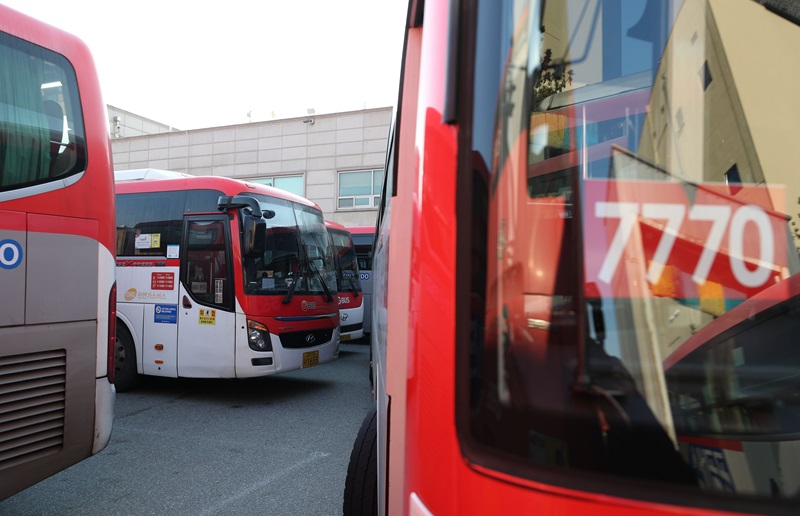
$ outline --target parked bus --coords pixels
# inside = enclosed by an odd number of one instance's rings
[[[87,46],[74,36],[0,5],[0,230],[0,448],[0,500],[10,496],[104,449],[110,439],[114,403],[113,364],[115,285],[113,224],[114,200],[111,154],[106,115],[93,60]]]
[[[791,343],[800,329],[800,276],[795,274],[732,308],[686,340],[664,363],[665,378],[680,452],[695,472],[701,488],[719,492],[755,494],[774,497],[792,496],[800,487],[800,475],[795,458],[800,450],[800,392],[797,378],[798,354]]]
[[[375,232],[375,226],[348,226],[347,230],[351,233],[355,247],[356,253],[358,259],[359,275],[361,286],[363,293],[364,314],[363,321],[363,331],[366,336],[370,334],[372,321],[371,314],[372,284],[372,271],[373,243]]]
[[[316,366],[338,357],[338,306],[335,262],[320,208],[306,199],[273,187],[222,177],[197,177],[169,171],[146,169],[117,172],[117,277],[119,282],[116,363],[118,391],[134,388],[140,375],[195,378],[249,378]]]
[[[330,237],[337,266],[337,279],[339,302],[340,332],[339,336],[340,342],[347,342],[360,339],[364,336],[363,328],[364,298],[360,281],[360,276],[357,257],[352,237],[344,225],[331,221],[324,221]]]
[[[800,66],[781,57],[800,47],[800,11],[792,4],[768,0],[692,0],[442,1],[410,2],[396,121],[391,132],[374,255],[373,338],[375,409],[366,416],[353,448],[344,491],[344,514],[506,514],[510,513],[663,514],[797,513],[800,496],[797,418],[800,364],[793,340],[798,295],[800,186],[792,150],[800,135],[800,104],[794,92]],[[763,82],[754,70],[780,70],[785,80]]]

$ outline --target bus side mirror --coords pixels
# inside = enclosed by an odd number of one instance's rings
[[[263,254],[266,250],[266,232],[267,228],[266,221],[262,218],[249,215],[243,213],[243,225],[242,252],[244,256],[253,256]]]

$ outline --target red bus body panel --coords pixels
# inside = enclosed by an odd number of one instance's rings
[[[448,25],[452,1],[425,1],[424,27],[408,27],[401,85],[397,158],[397,190],[377,230],[376,253],[391,240],[386,263],[375,267],[375,281],[387,283],[375,292],[389,293],[384,300],[374,299],[377,310],[386,309],[383,320],[374,321],[373,346],[375,358],[378,427],[379,513],[448,515],[455,514],[724,514],[716,511],[658,504],[569,489],[526,480],[470,463],[462,452],[457,432],[455,408],[456,392],[455,305],[464,301],[456,299],[456,190],[458,126],[443,123]],[[514,202],[539,217],[552,208],[526,206],[533,203],[522,190]],[[559,237],[557,226],[539,233]],[[517,285],[520,294],[537,289],[532,286]],[[411,1],[410,11],[413,18],[417,3]],[[391,181],[392,169],[388,169],[386,182]]]

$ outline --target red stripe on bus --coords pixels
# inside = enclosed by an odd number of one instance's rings
[[[180,259],[161,259],[149,257],[148,258],[136,259],[125,259],[117,260],[116,263],[117,267],[180,267]]]
[[[741,441],[722,439],[698,437],[678,436],[678,441],[683,443],[703,446],[708,447],[725,449],[735,451],[743,451],[743,445]]]
[[[21,212],[13,211],[0,210],[0,230],[13,231],[26,231],[26,214]]]
[[[96,220],[37,214],[28,214],[28,231],[33,232],[82,236],[97,241],[99,236],[99,222]]]

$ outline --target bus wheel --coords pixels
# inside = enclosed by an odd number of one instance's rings
[[[117,392],[124,392],[133,388],[137,385],[138,381],[136,354],[134,343],[130,334],[123,324],[117,322],[115,353],[114,361],[115,367],[114,383]]]
[[[377,410],[373,407],[363,421],[354,444],[351,454],[346,477],[343,505],[343,516],[372,516],[377,515],[378,503],[377,448]]]

